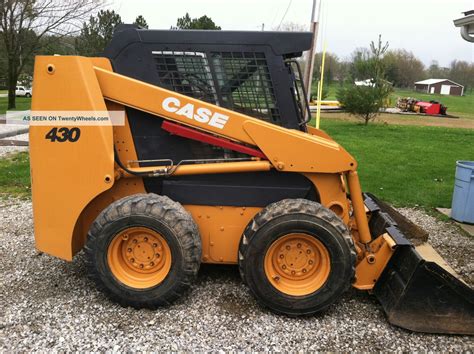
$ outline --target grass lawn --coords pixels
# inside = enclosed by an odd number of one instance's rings
[[[12,196],[21,197],[26,197],[30,196],[30,179],[29,160],[29,156],[27,152],[23,152],[9,155],[5,158],[0,158],[0,197]]]
[[[432,127],[401,126],[378,124],[372,124],[367,127],[353,122],[334,120],[322,120],[321,128],[327,132],[338,142],[346,148],[358,161],[362,187],[364,191],[368,191],[397,206],[413,206],[418,205],[425,208],[444,207],[450,207],[454,183],[456,160],[474,160],[474,150],[471,145],[474,140],[474,130]]]
[[[29,110],[31,106],[31,98],[20,97],[16,97],[16,110],[18,111]],[[8,97],[0,97],[0,114],[5,114],[8,104]]]

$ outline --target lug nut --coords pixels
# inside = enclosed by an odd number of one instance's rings
[[[122,237],[123,240],[128,240],[129,236],[127,234],[123,234]]]
[[[308,272],[307,271],[305,268],[301,271],[304,273]]]
[[[158,246],[157,243],[153,243],[153,247],[156,248]]]
[[[135,239],[133,239],[133,243],[135,243],[136,245],[137,241],[136,239]]]
[[[132,249],[130,248],[127,249],[128,252],[132,252]]]
[[[156,253],[155,255],[158,259],[160,256],[160,254]]]
[[[145,236],[144,241],[147,242],[148,240],[147,236],[146,238]]]
[[[286,265],[282,265],[282,269],[286,269]]]
[[[298,243],[297,246],[299,248],[301,248],[302,247],[301,243]]]
[[[274,276],[273,279],[278,282],[280,279],[280,277],[278,276]]]
[[[150,262],[150,266],[154,266],[154,262]]]
[[[314,263],[313,260],[310,260],[309,259],[308,264],[312,265]]]
[[[295,275],[296,272],[294,270],[290,272],[292,273],[290,274]]]
[[[132,259],[131,257],[130,262],[134,263],[135,261],[133,257]]]
[[[312,251],[308,249],[306,252],[308,254],[312,253],[310,252]]]
[[[286,247],[287,250],[290,250],[291,248],[288,244]]]
[[[142,264],[141,263],[139,267],[142,269],[143,269],[144,265]]]
[[[283,259],[284,257],[283,253],[282,255],[281,253],[279,256],[280,259]]]

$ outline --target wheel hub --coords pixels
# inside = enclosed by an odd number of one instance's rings
[[[330,270],[330,261],[329,252],[322,242],[312,235],[301,233],[291,233],[282,236],[272,243],[265,255],[264,264],[265,272],[268,280],[276,289],[286,294],[294,296],[304,296],[313,293],[324,285],[329,276]]]
[[[303,278],[311,275],[316,265],[317,257],[316,259],[317,252],[311,244],[301,239],[293,239],[283,243],[278,251],[277,266],[281,275],[292,278]]]
[[[134,232],[123,233],[121,236],[123,241],[122,248],[125,252],[123,257],[127,260],[127,264],[137,271],[146,272],[159,270],[162,266],[164,262],[164,257],[162,257],[163,243],[155,234],[142,230],[138,230]]]
[[[111,270],[114,275],[118,280],[127,285],[136,288],[146,288],[155,286],[164,280],[171,267],[171,251],[169,246],[161,234],[151,229],[144,227],[132,227],[122,231],[116,235],[109,246],[108,253],[108,263]]]

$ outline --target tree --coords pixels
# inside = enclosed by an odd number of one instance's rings
[[[308,25],[300,24],[302,23],[290,22],[285,22],[280,25],[273,28],[272,30],[275,31],[279,31],[298,32],[304,32],[309,30]]]
[[[413,87],[414,83],[424,78],[425,74],[425,68],[423,63],[419,59],[415,57],[413,53],[405,50],[393,50],[386,53],[383,59],[384,64],[386,68],[386,78],[397,87]]]
[[[349,71],[350,77],[354,82],[355,80],[359,81],[368,79],[371,75],[370,68],[366,63],[370,60],[371,54],[368,48],[358,48],[354,50],[351,56]]]
[[[145,19],[142,15],[140,15],[135,19],[134,24],[144,29],[148,29],[149,27],[146,20]]]
[[[40,48],[40,43],[50,35],[61,37],[75,33],[83,19],[100,6],[99,0],[0,0],[0,34],[4,47],[7,64],[8,110],[16,107],[15,88],[20,74]]]
[[[76,41],[76,49],[79,54],[85,56],[100,56],[109,42],[111,41],[116,26],[123,23],[122,22],[120,15],[111,10],[100,10],[96,17],[91,15],[88,23],[84,22],[79,36]]]
[[[0,40],[0,89],[7,88],[6,81],[7,83],[7,76],[6,76],[8,69],[8,64],[4,42]]]
[[[334,54],[327,52],[325,58],[324,81],[329,84],[336,80],[341,80],[340,63],[339,58]],[[321,73],[320,69],[322,61],[322,53],[315,53],[314,63],[315,63],[313,74],[313,80],[316,81],[320,79]]]
[[[430,78],[441,79],[445,79],[449,78],[449,70],[448,68],[440,67],[438,62],[434,60],[433,60],[430,65],[427,71],[427,75],[426,76]]]
[[[187,12],[186,15],[182,17],[177,19],[176,28],[171,29],[187,29],[210,30],[221,30],[221,27],[216,25],[213,20],[209,17],[205,15],[198,18],[191,19],[190,15]]]
[[[474,63],[469,63],[465,61],[453,60],[450,65],[450,69],[449,78],[454,81],[461,84],[465,87],[465,91],[471,88],[471,92],[474,85]]]
[[[337,97],[344,109],[351,114],[363,120],[366,125],[379,114],[380,109],[385,106],[392,90],[392,86],[386,79],[383,58],[388,48],[388,43],[382,44],[381,35],[377,44],[371,41],[370,52],[358,57],[357,71],[366,74],[366,79],[370,79],[370,84],[359,86],[354,85],[353,82],[349,85],[340,88],[337,93]],[[353,81],[354,77],[350,80]]]

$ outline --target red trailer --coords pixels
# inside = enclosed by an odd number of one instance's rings
[[[415,105],[415,110],[417,110],[417,105],[418,107],[419,113],[424,113],[428,115],[438,115],[442,114],[444,115],[446,114],[446,110],[441,104],[433,102],[428,102],[418,101]]]

